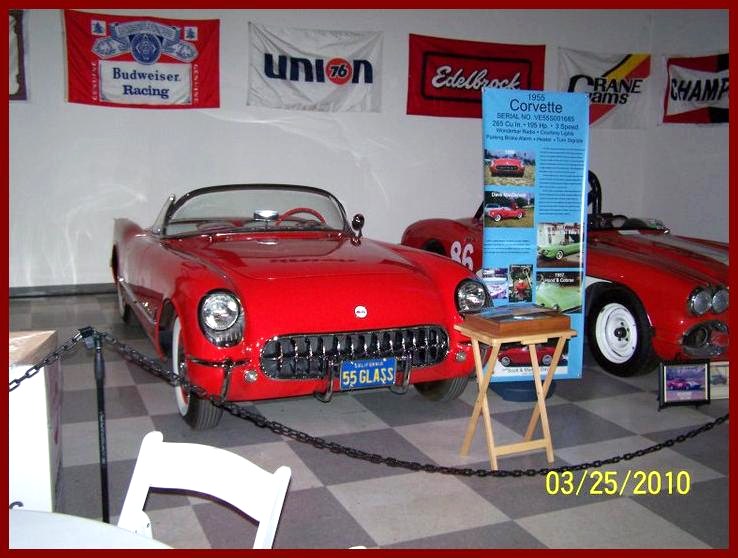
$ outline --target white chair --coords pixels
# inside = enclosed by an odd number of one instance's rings
[[[281,466],[274,473],[270,473],[237,454],[211,446],[189,443],[164,443],[162,432],[152,431],[144,437],[118,522],[120,527],[152,538],[151,520],[143,509],[150,488],[180,489],[211,495],[236,507],[259,523],[253,547],[259,549],[272,547],[291,475],[290,467]]]

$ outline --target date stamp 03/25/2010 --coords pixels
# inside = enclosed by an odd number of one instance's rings
[[[597,469],[578,471],[551,471],[546,474],[545,481],[545,489],[547,494],[552,495],[576,496],[581,495],[607,495],[612,496],[635,495],[657,495],[661,494],[676,495],[687,495],[691,488],[691,477],[688,471],[668,471],[664,472],[653,470],[602,471]]]

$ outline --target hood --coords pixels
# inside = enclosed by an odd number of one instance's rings
[[[727,244],[671,235],[661,231],[648,232],[638,231],[596,231],[589,233],[588,244],[588,266],[599,253],[610,258],[616,257],[639,262],[647,266],[658,268],[701,283],[721,284],[728,285],[728,274],[729,252]]]
[[[320,235],[216,235],[212,237],[194,237],[186,240],[178,247],[208,266],[232,276],[263,280],[320,277],[347,277],[402,274],[416,269],[413,264],[388,247],[365,238],[357,245],[352,243],[350,237],[338,234]]]
[[[498,165],[496,164],[511,165],[522,165],[522,161],[520,159],[512,158],[498,158],[492,160],[492,163]]]
[[[453,287],[440,288],[429,273],[384,243],[364,239],[356,246],[347,235],[322,233],[266,236],[227,235],[184,239],[177,248],[232,283],[246,309],[249,335],[260,336],[311,331],[349,331],[403,326],[409,324],[442,324],[450,330],[450,321],[456,317]],[[448,263],[456,278],[457,264]]]

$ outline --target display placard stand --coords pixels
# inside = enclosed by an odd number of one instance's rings
[[[498,470],[497,457],[541,449],[545,449],[548,462],[554,462],[553,449],[545,400],[566,341],[577,334],[575,330],[561,326],[561,318],[551,321],[551,326],[548,330],[545,323],[537,323],[535,332],[528,331],[523,323],[519,333],[495,333],[486,320],[469,320],[455,326],[457,330],[471,339],[474,358],[476,375],[479,391],[460,451],[461,456],[467,456],[481,413],[484,424],[489,457],[492,470]],[[489,403],[487,397],[488,388],[500,348],[503,343],[519,343],[527,346],[530,354],[533,377],[537,398],[523,441],[501,445],[495,445]],[[552,339],[557,339],[556,347],[544,381],[542,383],[536,348],[536,344],[545,343]],[[481,357],[480,342],[490,346],[491,352],[486,373]],[[532,437],[540,418],[542,437],[534,439]]]

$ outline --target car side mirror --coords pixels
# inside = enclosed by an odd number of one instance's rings
[[[365,217],[361,214],[355,214],[352,220],[352,227],[356,233],[356,238],[362,238],[362,230],[365,223]]]

